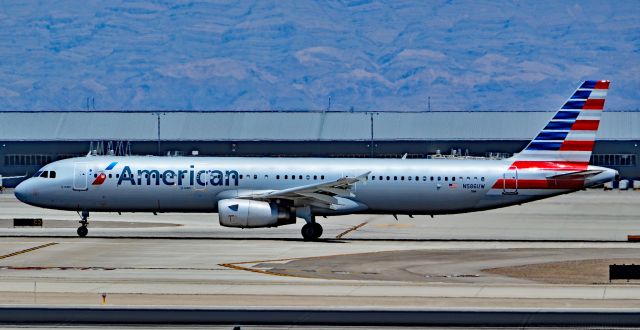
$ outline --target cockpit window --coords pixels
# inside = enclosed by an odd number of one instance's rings
[[[54,171],[50,171],[49,177],[53,179],[54,178],[56,178],[56,172]]]
[[[34,177],[39,177],[42,173],[42,171],[38,171],[36,172],[31,176]]]
[[[47,171],[43,171],[41,175],[39,176],[43,178],[48,178],[49,176],[49,172]]]

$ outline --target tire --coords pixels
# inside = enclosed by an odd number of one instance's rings
[[[79,237],[85,237],[88,233],[88,228],[86,226],[82,226],[77,229],[77,233]]]
[[[310,224],[305,224],[302,228],[301,232],[304,239],[308,241],[315,240],[316,240],[321,236],[323,231],[322,226],[317,223],[308,223]]]
[[[315,228],[315,239],[317,239],[321,237],[323,233],[323,227],[318,223],[314,223],[312,224]]]

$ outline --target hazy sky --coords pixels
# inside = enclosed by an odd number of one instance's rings
[[[640,1],[381,1],[374,0],[344,1],[265,0],[245,1],[3,1],[0,7],[0,110],[67,110],[86,109],[88,97],[97,109],[171,110],[176,109],[213,110],[316,110],[326,108],[331,97],[331,110],[426,110],[429,97],[432,110],[556,110],[582,79],[612,79],[606,109],[640,110]]]

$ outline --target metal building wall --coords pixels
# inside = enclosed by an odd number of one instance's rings
[[[274,112],[222,112],[218,113],[186,112],[159,113],[143,112],[0,112],[0,173],[8,176],[35,172],[41,165],[6,165],[5,156],[18,154],[47,155],[53,160],[74,155],[85,155],[89,150],[90,141],[130,141],[133,154],[163,154],[178,151],[187,156],[195,149],[200,155],[235,156],[355,157],[396,157],[406,153],[416,157],[433,154],[438,150],[447,155],[453,149],[460,149],[463,154],[468,150],[471,155],[483,156],[489,152],[513,153],[520,151],[549,119],[553,112],[440,112],[424,113]],[[640,132],[638,127],[640,112],[610,112],[604,114],[594,153],[607,154],[633,154],[640,160]],[[625,178],[640,178],[640,165],[616,167]],[[371,144],[372,127],[374,140]]]

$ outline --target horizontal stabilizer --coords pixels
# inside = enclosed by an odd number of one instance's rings
[[[548,176],[547,179],[585,179],[599,174],[603,172],[602,170],[585,170],[583,171],[579,171],[575,172],[565,173],[557,175]]]

